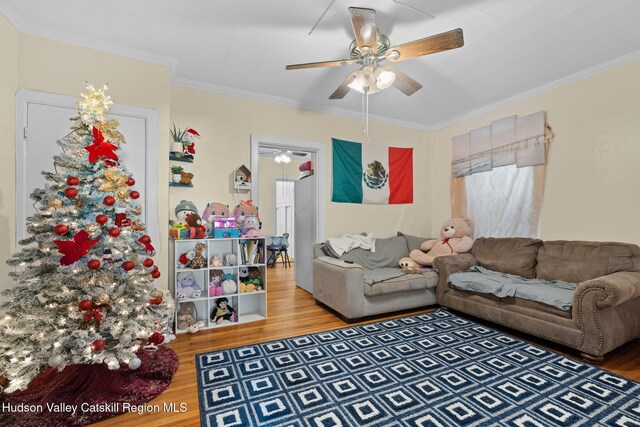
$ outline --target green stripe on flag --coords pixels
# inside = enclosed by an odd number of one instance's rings
[[[362,166],[361,162],[362,156],[362,144],[358,143],[340,140],[336,139],[332,139],[333,171],[333,187],[332,202],[358,203],[362,203],[363,194],[362,185]]]

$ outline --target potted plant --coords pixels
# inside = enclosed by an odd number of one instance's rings
[[[186,134],[187,130],[182,131],[173,124],[173,129],[169,131],[173,140],[171,146],[171,152],[178,154],[182,154],[183,152],[185,134]]]
[[[181,175],[183,171],[184,170],[182,166],[175,165],[177,166],[171,166],[172,180],[175,183],[179,183],[181,180]]]

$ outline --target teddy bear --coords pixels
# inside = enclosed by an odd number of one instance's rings
[[[187,264],[187,267],[193,269],[199,269],[205,267],[207,263],[205,258],[203,254],[206,246],[202,243],[198,243],[196,246],[195,252],[192,259],[191,258]]]
[[[202,221],[198,213],[190,213],[186,218],[186,223],[193,231],[191,234],[193,238],[197,238],[197,239],[205,237],[205,228],[202,224]]]
[[[194,174],[193,173],[185,172],[181,172],[181,176],[180,183],[188,185],[192,183],[192,178],[193,180]]]
[[[470,236],[472,233],[472,224],[470,220],[459,218],[451,218],[444,223],[441,229],[441,239],[437,240],[428,240],[422,243],[420,250],[412,250],[408,258],[420,266],[431,266],[435,257],[469,252],[473,245],[473,241]],[[406,258],[402,258],[400,262],[408,260]]]
[[[176,288],[176,293],[179,300],[197,298],[201,297],[201,290],[194,276],[193,272],[181,272],[177,274]]]

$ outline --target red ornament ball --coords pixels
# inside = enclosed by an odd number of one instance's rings
[[[109,235],[114,238],[119,236],[121,233],[120,229],[116,227],[109,229]]]
[[[95,270],[99,269],[101,264],[99,260],[93,259],[88,262],[87,265],[90,270]]]
[[[80,179],[74,176],[71,176],[67,178],[66,183],[70,186],[75,186],[79,184],[80,184]]]
[[[133,177],[129,177],[126,183],[127,183],[128,186],[132,186],[135,185],[135,181],[136,182],[134,178]]]
[[[107,216],[103,214],[98,214],[95,219],[98,224],[104,224],[108,221],[108,217]]]
[[[151,277],[155,279],[159,278],[161,275],[161,274],[158,270],[154,270],[151,274]]]
[[[71,198],[75,198],[78,194],[78,193],[77,189],[70,187],[66,189],[65,189],[64,193],[66,197]]]
[[[92,351],[96,352],[100,352],[104,349],[105,345],[105,341],[101,339],[94,341],[91,345],[91,347]]]
[[[148,258],[143,261],[143,263],[144,267],[149,268],[154,265],[154,260],[150,258]]]
[[[79,206],[83,205],[84,201],[81,199],[77,199],[76,204]]]
[[[148,235],[144,235],[138,239],[139,242],[145,244],[145,243],[149,243],[151,240],[149,236]]]
[[[83,300],[79,303],[78,307],[80,311],[87,311],[93,308],[93,303],[89,300]]]
[[[121,267],[126,271],[128,271],[134,268],[135,265],[134,264],[132,261],[126,261],[122,263]]]
[[[63,224],[59,224],[54,227],[54,231],[57,235],[61,236],[67,233],[68,232],[68,228],[67,226]]]
[[[163,299],[162,297],[156,297],[158,298],[153,298],[149,300],[149,304],[154,305],[158,305],[162,303]]]
[[[114,197],[112,196],[107,196],[103,199],[103,203],[108,206],[110,206],[114,205],[116,201]]]
[[[130,197],[133,199],[138,199],[140,197],[140,193],[137,191],[131,191],[130,193]]]

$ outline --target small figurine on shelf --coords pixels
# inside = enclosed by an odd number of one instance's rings
[[[223,270],[212,270],[210,274],[211,274],[210,284],[209,291],[209,296],[212,297],[222,296],[224,293],[221,284],[224,274]]]
[[[176,287],[176,293],[178,300],[198,298],[201,296],[201,291],[200,287],[197,282],[193,272],[181,272],[177,274]]]
[[[199,139],[200,135],[197,131],[189,127],[185,132],[183,139],[183,150],[182,152],[184,156],[193,159],[196,152],[195,149],[195,140]]]
[[[237,316],[235,311],[231,305],[226,297],[216,299],[216,304],[212,311],[211,316],[211,320],[215,323],[219,325],[224,324],[229,324],[237,322]]]
[[[188,185],[192,185],[192,180],[194,176],[194,174],[192,173],[182,171],[181,174],[180,184]]]

